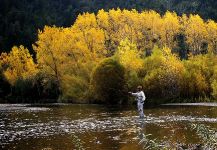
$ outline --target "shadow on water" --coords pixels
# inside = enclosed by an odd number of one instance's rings
[[[0,105],[0,145],[2,149],[20,149],[24,150],[33,149],[37,150],[40,149],[52,150],[57,149],[63,150],[72,149],[119,149],[126,150],[135,149],[135,150],[144,148],[150,145],[150,141],[152,141],[152,146],[158,146],[162,145],[170,147],[175,147],[179,143],[183,145],[198,144],[202,142],[202,141],[195,131],[190,128],[191,124],[200,124],[202,123],[215,129],[217,128],[217,107],[189,106],[163,106],[159,107],[145,108],[145,117],[143,121],[138,118],[135,106],[111,106],[107,107],[102,105],[65,105],[55,104],[53,105]]]

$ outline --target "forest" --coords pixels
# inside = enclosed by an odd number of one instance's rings
[[[217,0],[0,0],[0,149],[4,150],[17,149],[27,150],[32,149],[50,150],[81,149],[117,149],[126,150],[131,149],[135,150],[146,149],[217,149],[217,132],[216,128],[217,118],[217,7]]]
[[[163,15],[153,10],[142,11],[121,9],[115,9],[105,10],[101,9],[96,13],[83,13],[78,15],[74,23],[68,27],[46,26],[41,30],[38,30],[37,41],[32,44],[33,54],[27,46],[19,45],[15,46],[8,52],[2,52],[0,58],[1,87],[0,92],[3,101],[14,103],[21,102],[57,102],[90,103],[121,104],[129,103],[130,99],[127,92],[134,90],[139,83],[144,86],[144,91],[148,98],[158,103],[173,102],[191,102],[214,101],[217,97],[217,23],[212,20],[205,20],[197,14],[184,14],[180,15],[171,11],[166,11]]]
[[[175,11],[180,17],[183,13],[188,14],[198,14],[204,19],[210,19],[217,20],[217,13],[216,9],[217,5],[217,1],[213,0],[150,0],[84,0],[18,0],[1,0],[0,3],[0,51],[9,52],[14,45],[23,45],[28,48],[30,52],[34,54],[32,47],[32,43],[37,42],[37,33],[38,29],[42,30],[45,25],[52,26],[54,25],[58,27],[70,27],[74,22],[79,14],[81,14],[84,12],[97,13],[101,9],[108,10],[113,8],[128,9],[128,10],[135,9],[140,12],[144,10],[154,10],[162,15],[168,10],[171,11]]]

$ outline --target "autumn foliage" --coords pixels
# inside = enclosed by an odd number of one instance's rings
[[[47,93],[45,89],[51,85],[55,85],[60,101],[69,102],[87,102],[90,98],[107,103],[111,98],[110,103],[117,103],[118,94],[113,94],[120,86],[120,90],[126,87],[130,90],[134,89],[138,84],[142,84],[146,93],[148,98],[154,98],[171,100],[172,99],[182,98],[195,99],[207,97],[212,98],[217,98],[217,75],[216,71],[217,65],[217,23],[212,20],[204,21],[199,15],[185,15],[179,16],[174,12],[167,11],[163,16],[154,11],[147,11],[139,12],[135,10],[128,10],[112,9],[108,11],[101,10],[96,14],[84,13],[78,16],[74,24],[70,27],[66,28],[45,26],[43,30],[38,32],[38,41],[32,45],[36,55],[35,62],[27,50],[22,46],[13,48],[9,54],[2,53],[0,59],[0,69],[5,78],[13,88],[18,80],[32,79],[33,83],[40,75],[40,87],[39,91]],[[123,68],[124,71],[120,71],[117,67]]]

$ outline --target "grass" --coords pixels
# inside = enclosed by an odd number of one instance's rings
[[[208,126],[206,126],[203,124],[192,124],[191,127],[191,129],[196,131],[197,135],[201,138],[203,143],[202,145],[203,149],[217,149],[217,131],[213,129]]]

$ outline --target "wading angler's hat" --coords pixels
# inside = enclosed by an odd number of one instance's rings
[[[140,85],[138,86],[137,87],[138,90],[142,90],[142,86]]]

